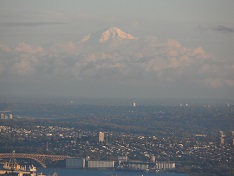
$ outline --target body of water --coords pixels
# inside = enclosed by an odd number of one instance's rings
[[[46,175],[47,176],[52,176],[54,172],[57,172],[59,176],[189,176],[188,174],[176,173],[155,173],[147,172],[129,171],[123,171],[105,170],[96,170],[78,169],[74,169],[56,168],[50,168],[42,169],[44,168],[39,168],[38,171],[39,174],[40,172]]]

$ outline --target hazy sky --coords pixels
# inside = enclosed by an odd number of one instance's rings
[[[126,97],[133,98],[142,97],[199,98],[234,98],[234,0],[228,0],[126,0],[49,0],[34,1],[30,0],[0,0],[0,96],[41,96],[110,97]],[[103,50],[82,48],[77,44],[86,35],[113,26],[114,26],[140,39],[139,43],[127,43],[123,46],[116,43]]]

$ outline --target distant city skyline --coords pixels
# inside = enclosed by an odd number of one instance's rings
[[[104,0],[96,1],[72,0],[64,1],[58,0],[33,2],[28,0],[16,1],[0,1],[0,97],[69,97],[114,98],[201,98],[224,99],[234,99],[234,34],[233,11],[234,1],[228,0],[221,1],[217,0],[197,1],[188,0],[170,1],[149,0],[145,1],[133,0],[125,1],[121,0],[117,2]],[[84,36],[95,36],[84,40],[90,39],[88,43],[80,43]]]

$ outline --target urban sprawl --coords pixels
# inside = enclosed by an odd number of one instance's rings
[[[233,175],[234,151],[234,132],[232,128],[234,113],[234,107],[230,106],[212,107],[208,106],[196,107],[182,106],[174,107],[162,107],[158,108],[152,107],[141,107],[133,106],[126,107],[80,106],[76,107],[80,110],[79,119],[73,116],[78,112],[66,112],[66,105],[63,105],[63,113],[67,114],[66,118],[58,118],[52,117],[50,110],[56,114],[55,108],[60,111],[61,104],[48,110],[48,106],[43,106],[39,112],[32,110],[29,114],[23,113],[26,111],[20,111],[21,107],[13,112],[2,112],[0,122],[0,149],[2,153],[10,153],[13,149],[18,153],[32,153],[56,155],[64,155],[71,156],[71,158],[66,159],[64,163],[48,163],[48,166],[61,165],[67,168],[84,168],[95,169],[104,168],[121,170],[164,171],[183,172],[191,174],[210,175],[214,174],[221,175]],[[179,119],[183,121],[182,127],[176,123]],[[39,117],[42,114],[48,114],[47,118]],[[170,125],[163,125],[165,122]],[[105,108],[109,108],[106,113]],[[196,119],[190,116],[196,116]]]

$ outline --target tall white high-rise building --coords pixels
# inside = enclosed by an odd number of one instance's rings
[[[4,119],[5,118],[5,114],[2,113],[1,115],[1,119]]]
[[[99,136],[98,141],[100,142],[104,142],[104,132],[99,132]]]
[[[223,145],[225,144],[225,136],[223,134],[220,138],[220,144]]]
[[[11,114],[9,114],[9,119],[13,119],[13,115]]]

